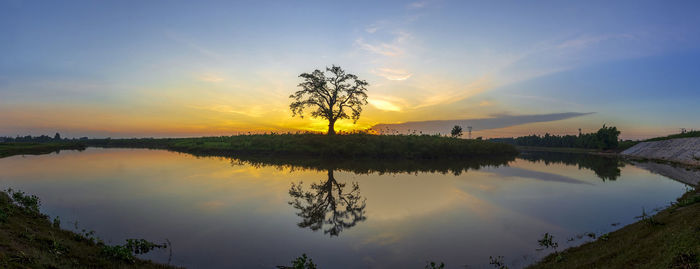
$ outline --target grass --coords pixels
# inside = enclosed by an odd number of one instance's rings
[[[48,217],[39,212],[40,201],[37,197],[19,192],[10,190],[0,193],[0,268],[175,268],[139,259],[134,257],[133,253],[142,253],[146,250],[156,248],[160,246],[141,239],[128,241],[124,246],[109,246],[94,238],[91,233],[80,234],[61,229],[57,218],[52,223]]]
[[[349,134],[332,136],[317,134],[268,134],[266,135],[250,135],[192,138],[136,139],[111,139],[89,140],[88,146],[166,149],[176,151],[195,154],[216,155],[224,155],[243,154],[299,156],[330,158],[363,158],[386,159],[424,159],[457,158],[500,155],[517,155],[517,151],[513,146],[489,141],[460,139],[448,137],[424,135],[391,135]]]
[[[670,135],[663,137],[658,137],[645,140],[645,142],[650,141],[659,141],[672,139],[679,138],[685,138],[700,137],[700,131],[690,131],[688,132]]]
[[[86,146],[80,143],[72,142],[59,142],[41,143],[19,142],[12,142],[10,143],[0,143],[0,158],[7,157],[15,155],[36,155],[45,154],[53,152],[57,152],[61,150],[84,150]]]
[[[652,217],[645,216],[642,220],[600,237],[595,241],[554,254],[548,256],[538,263],[528,268],[700,268],[700,193],[696,190],[684,194],[675,204]]]

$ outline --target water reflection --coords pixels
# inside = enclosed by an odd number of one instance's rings
[[[366,200],[360,194],[359,186],[357,182],[353,182],[350,189],[344,190],[347,183],[340,183],[335,179],[333,169],[328,169],[327,176],[327,180],[323,180],[319,183],[312,183],[309,190],[305,190],[301,181],[297,184],[292,183],[289,194],[294,200],[288,203],[298,210],[297,215],[303,219],[297,225],[302,228],[308,228],[314,231],[323,229],[324,234],[328,234],[332,237],[337,236],[345,229],[353,227],[359,222],[366,220],[365,214]]]
[[[590,154],[574,153],[548,152],[524,152],[520,154],[519,158],[534,162],[544,162],[546,165],[559,163],[569,165],[577,165],[579,169],[583,168],[592,170],[598,177],[604,181],[608,180],[611,181],[617,180],[621,175],[621,168],[625,167],[625,162],[620,158],[609,156],[602,156]]]
[[[40,196],[46,215],[59,216],[67,229],[73,229],[72,222],[79,221],[81,228],[98,231],[96,235],[108,242],[122,242],[127,238],[144,238],[151,241],[162,241],[167,237],[173,244],[172,264],[192,268],[231,268],[233,260],[239,268],[274,268],[306,252],[322,268],[412,268],[424,266],[426,260],[440,260],[452,268],[464,264],[479,268],[489,268],[489,256],[505,256],[510,268],[520,268],[537,258],[537,242],[545,232],[556,235],[562,248],[571,244],[564,239],[585,232],[606,233],[635,220],[643,208],[655,208],[667,204],[685,191],[683,185],[630,165],[625,166],[610,160],[592,161],[581,155],[552,154],[535,156],[524,154],[516,159],[496,160],[349,161],[331,162],[327,160],[231,156],[194,158],[190,155],[157,150],[101,149],[88,148],[85,152],[63,152],[57,155],[0,158],[0,185],[22,190]],[[168,252],[155,252],[144,257],[161,262],[169,261]],[[530,255],[528,260],[520,262],[522,255]],[[607,180],[618,179],[612,184]]]
[[[275,167],[279,169],[327,171],[328,170],[351,172],[357,174],[365,174],[376,173],[380,175],[388,173],[417,173],[421,172],[445,174],[452,174],[457,176],[472,170],[478,170],[484,167],[496,167],[507,166],[509,162],[515,161],[516,157],[512,156],[502,156],[471,158],[449,159],[432,159],[422,160],[400,159],[379,160],[373,159],[356,159],[334,160],[315,158],[284,157],[274,156],[219,156],[229,158],[233,166],[250,166],[258,168],[267,167]]]

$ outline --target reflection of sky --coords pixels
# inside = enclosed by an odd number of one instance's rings
[[[61,216],[64,227],[70,228],[76,219],[80,228],[94,229],[101,238],[119,243],[125,238],[141,237],[161,242],[166,238],[173,242],[173,263],[193,267],[225,267],[235,265],[250,268],[280,265],[303,253],[309,254],[321,267],[365,267],[376,268],[421,267],[428,260],[445,261],[450,267],[463,264],[482,265],[488,262],[488,256],[502,255],[514,265],[523,264],[522,255],[533,255],[540,235],[550,231],[563,246],[567,238],[585,232],[608,232],[614,222],[631,223],[644,207],[647,211],[666,204],[684,191],[682,184],[627,165],[617,180],[604,182],[592,171],[562,164],[548,165],[517,160],[508,167],[480,169],[457,176],[426,173],[411,174],[363,175],[335,171],[335,178],[341,182],[359,182],[362,197],[367,199],[367,220],[331,239],[322,233],[296,227],[299,218],[287,203],[290,199],[287,193],[291,183],[302,180],[306,183],[326,181],[326,171],[292,171],[272,167],[256,168],[245,165],[231,166],[229,160],[217,158],[196,158],[188,155],[161,151],[113,149],[89,149],[82,153],[65,151],[57,155],[0,158],[0,181],[4,187],[16,188],[41,196],[44,210],[52,216]],[[161,252],[148,256],[160,261],[167,260],[167,253]]]

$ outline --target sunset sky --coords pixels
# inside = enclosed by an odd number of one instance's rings
[[[442,120],[489,123],[475,126],[475,135],[490,137],[513,136],[547,132],[559,134],[593,131],[604,124],[620,127],[623,138],[644,138],[678,132],[679,128],[700,129],[700,1],[444,1],[196,1],[38,1],[0,0],[0,136],[52,134],[58,132],[67,137],[149,137],[227,135],[251,131],[325,130],[327,123],[319,119],[291,118],[289,95],[298,89],[299,73],[336,64],[370,82],[368,103],[357,125],[345,120],[335,125],[338,130],[365,129],[380,124]]]

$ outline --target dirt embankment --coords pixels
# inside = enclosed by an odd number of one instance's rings
[[[622,152],[621,155],[631,157],[667,161],[679,163],[696,166],[700,166],[700,137],[695,137],[693,138],[679,138],[660,141],[644,142],[638,144]]]

